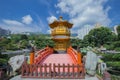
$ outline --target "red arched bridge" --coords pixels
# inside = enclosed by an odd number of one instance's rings
[[[60,54],[55,54],[53,49],[49,47],[47,47],[39,51],[35,54],[34,63],[32,64],[27,64],[27,62],[25,61],[22,66],[22,77],[25,78],[71,78],[75,79],[75,78],[79,79],[83,79],[85,77],[85,73],[84,66],[81,61],[81,54],[82,53],[78,52],[71,47],[70,46],[67,50],[67,53],[62,54],[58,53]]]

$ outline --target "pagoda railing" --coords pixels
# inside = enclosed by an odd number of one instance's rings
[[[37,64],[41,62],[45,57],[53,53],[53,49],[49,47],[47,47],[37,52],[35,58],[34,63]]]
[[[22,72],[21,77],[24,78],[52,78],[63,79],[61,78],[66,79],[84,79],[85,77],[84,66],[77,65],[73,64],[66,64],[68,65],[64,64],[41,64],[43,65],[39,64],[27,64],[25,61],[24,64],[22,66]]]
[[[70,31],[68,30],[52,30],[52,34],[53,36],[56,35],[66,35],[70,36]]]

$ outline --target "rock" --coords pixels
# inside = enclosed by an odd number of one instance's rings
[[[22,64],[24,61],[25,56],[23,55],[16,55],[18,56],[11,57],[8,62],[11,66],[13,70],[13,72],[14,72],[19,69],[22,65]]]
[[[100,65],[101,74],[103,74],[103,73],[107,68],[106,63],[102,62]]]
[[[25,80],[21,78],[21,75],[18,75],[13,77],[9,80]]]
[[[98,59],[96,54],[91,51],[88,51],[87,54],[86,58],[85,67],[87,71],[88,74],[94,76],[96,72],[96,70]]]

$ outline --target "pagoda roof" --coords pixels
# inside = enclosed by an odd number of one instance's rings
[[[60,26],[64,26],[70,28],[72,28],[73,24],[68,22],[69,21],[64,20],[63,21],[61,16],[59,20],[56,20],[52,23],[48,25],[52,28],[56,27],[60,25]]]

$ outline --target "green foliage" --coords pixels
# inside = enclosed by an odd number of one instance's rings
[[[82,40],[81,40],[77,38],[78,39],[71,39],[70,42],[72,46],[77,46],[81,47]]]
[[[120,47],[118,47],[114,49],[117,51],[120,51]]]
[[[21,39],[21,35],[19,34],[11,34],[11,36],[10,36],[12,41],[14,42],[12,43],[16,43],[20,41]]]
[[[120,53],[116,54],[103,54],[102,57],[103,55],[103,59],[106,63],[106,61],[120,61]]]
[[[112,75],[111,76],[111,80],[120,80],[120,76]]]
[[[90,46],[88,38],[88,36],[87,34],[81,42],[81,45],[79,46],[85,47]]]
[[[105,27],[99,27],[101,28],[96,28],[91,30],[88,35],[87,34],[84,38],[84,41],[90,42],[88,43],[92,46],[96,46],[99,47],[102,45],[113,41],[115,37],[111,30],[109,28]]]
[[[116,75],[120,75],[120,61],[115,61],[113,62],[109,61],[111,62],[106,62],[107,66],[110,67],[111,67],[108,71],[112,74]]]
[[[8,63],[6,62],[9,60],[5,59],[0,58],[0,63]]]
[[[28,35],[18,34],[12,34],[11,33],[10,38],[2,38],[0,41],[0,52],[6,51],[9,50],[16,50],[21,49],[30,48],[30,46],[29,42],[32,41],[33,44],[39,49],[41,49],[47,46],[47,45],[53,47],[54,45],[54,43],[51,39],[47,38],[49,37],[43,34],[37,35],[34,34],[30,35],[26,36]]]
[[[117,30],[118,36],[118,40],[120,40],[120,24],[118,27],[117,25]]]
[[[21,34],[21,40],[27,40],[28,39],[27,35],[23,34],[22,36]]]
[[[8,58],[8,55],[6,54],[0,54],[0,58]]]
[[[35,45],[36,45],[38,49],[41,49],[47,46],[49,46],[53,47],[54,46],[54,42],[50,39],[38,39],[35,41]]]
[[[6,50],[6,46],[11,42],[11,40],[6,38],[2,38],[0,41],[0,51],[5,51]]]
[[[113,42],[113,45],[116,47],[120,47],[120,41],[115,41],[117,42]]]
[[[29,44],[27,40],[21,40],[20,42],[20,46],[19,47],[23,49],[26,48],[28,48],[26,47],[30,45]]]
[[[16,44],[9,43],[6,47],[6,50],[18,50],[18,48]]]
[[[104,44],[103,46],[108,50],[113,50],[120,51],[120,41],[115,41],[113,42],[112,42],[108,44]]]
[[[119,75],[120,73],[120,53],[118,54],[104,54],[103,56],[103,60],[106,62],[108,69],[109,67],[108,72],[115,75]]]
[[[9,58],[7,54],[0,54],[0,63],[7,63],[7,62]]]
[[[120,61],[116,61],[112,62],[113,61],[109,61],[105,63],[107,63],[107,66],[113,66],[111,67],[115,66],[113,67],[119,67],[120,70]]]
[[[109,44],[107,44],[102,45],[108,50],[113,50],[114,49],[114,45],[112,44],[107,45]]]

